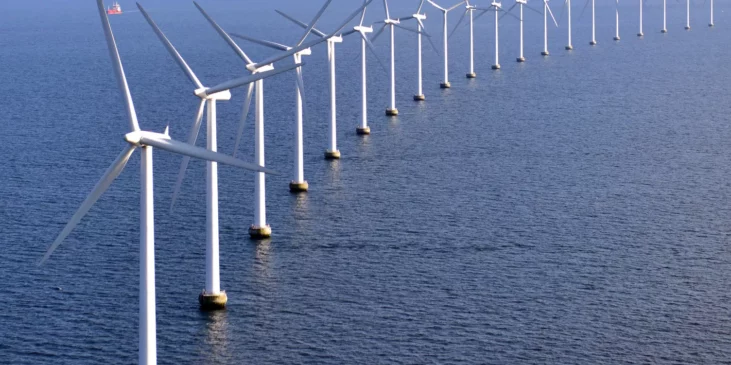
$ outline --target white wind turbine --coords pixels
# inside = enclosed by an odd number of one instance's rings
[[[515,0],[515,4],[508,9],[507,13],[511,13],[512,9],[519,5],[519,15],[520,29],[519,56],[516,61],[520,63],[525,62],[524,52],[523,31],[523,8],[524,6],[531,10],[536,11],[539,15],[541,12],[527,5],[527,0]]]
[[[423,6],[426,0],[420,0],[419,6],[413,15],[397,19],[400,21],[415,19],[417,23],[417,92],[413,98],[416,101],[424,101],[425,99],[423,92],[422,57],[422,33],[426,36],[431,46],[438,55],[440,53],[432,41],[431,36],[427,33],[426,28],[423,22],[427,17],[425,13],[422,13]]]
[[[690,0],[686,0],[686,23],[685,30],[689,30],[691,29],[690,24]]]
[[[153,162],[152,149],[156,148],[183,155],[226,164],[261,172],[270,172],[262,167],[247,163],[229,156],[170,139],[170,135],[140,130],[137,117],[119,54],[105,8],[102,0],[96,0],[110,56],[125,107],[131,131],[125,135],[125,141],[129,144],[110,166],[46,252],[40,263],[48,259],[124,169],[127,163],[136,149],[141,148],[140,181],[140,275],[139,300],[139,364],[150,365],[157,363],[154,252]],[[230,81],[221,86],[217,86],[204,91],[212,94],[253,81],[257,77],[248,77]]]
[[[637,35],[638,37],[642,37],[644,36],[643,29],[643,0],[639,0],[639,8],[640,6],[639,13],[639,31]]]
[[[492,66],[493,70],[500,70],[499,57],[499,12],[502,11],[514,17],[516,17],[502,9],[502,4],[494,0],[491,4],[490,7],[486,9],[482,8],[477,9],[482,11],[475,19],[480,17],[490,11],[494,11],[495,17],[495,62]]]
[[[567,9],[568,27],[567,29],[568,41],[567,45],[565,47],[566,50],[573,50],[572,41],[572,31],[571,4],[571,0],[565,0],[564,5]],[[563,9],[562,12],[563,14]],[[561,17],[562,19],[562,14]]]
[[[464,0],[448,8],[445,8],[440,6],[431,0],[427,0],[430,4],[442,12],[443,16],[443,43],[444,79],[440,84],[440,88],[450,88],[451,86],[448,77],[448,38],[449,38],[447,21],[449,12],[455,9],[465,2]]]
[[[362,83],[361,88],[362,105],[361,116],[361,122],[360,126],[356,128],[356,132],[360,135],[365,135],[370,134],[370,129],[367,122],[367,77],[366,54],[366,46],[370,49],[383,69],[387,72],[386,68],[376,53],[375,48],[369,39],[367,38],[366,33],[370,33],[373,31],[372,27],[367,27],[363,26],[366,9],[364,8],[362,12],[359,24],[352,29],[342,34],[342,38],[355,33],[360,34],[361,38]],[[281,11],[275,10],[281,15],[301,27],[306,29],[310,26]],[[311,32],[320,37],[326,37],[326,34],[313,27]],[[333,127],[330,131],[330,136],[333,137],[335,131]]]
[[[326,40],[325,38],[304,43],[304,40],[311,30],[306,30],[299,45],[287,51],[281,52],[263,61],[256,63],[251,60],[231,38],[195,1],[195,5],[217,32],[246,64],[246,69],[253,74],[273,69],[273,63],[291,56]],[[234,150],[234,156],[238,149],[250,103],[253,90],[256,89],[255,116],[255,158],[258,164],[264,166],[264,119],[263,80],[258,80],[254,87],[250,86],[244,106],[241,121],[238,130]],[[258,173],[255,180],[255,222],[250,226],[249,231],[250,236],[255,239],[267,238],[271,236],[271,227],[266,223],[265,174]],[[327,37],[331,37],[341,29],[361,11],[363,7],[361,7],[348,18],[340,28]],[[373,0],[367,0],[367,4]]]
[[[710,20],[709,27],[713,27],[714,25],[714,0],[710,0]]]
[[[592,40],[588,43],[593,46],[597,45],[596,36],[596,27],[595,6],[595,0],[587,0],[581,14],[580,15],[579,20],[582,17],[585,10],[589,3],[590,2],[591,2],[592,24]]]
[[[547,56],[549,55],[548,46],[548,24],[547,20],[549,14],[550,15],[556,27],[558,27],[558,24],[548,4],[548,0],[543,0],[544,6],[543,5],[544,28],[544,48],[540,55]]]
[[[379,30],[373,36],[372,41],[375,41],[383,32],[389,26],[390,34],[390,107],[386,109],[386,116],[398,116],[398,109],[396,108],[395,95],[395,43],[394,36],[396,27],[420,34],[422,33],[418,30],[411,29],[400,25],[400,18],[391,18],[388,6],[387,0],[383,0],[386,17],[384,20],[376,22],[383,24]]]
[[[661,29],[661,33],[667,33],[667,9],[667,0],[663,0],[663,28]]]
[[[476,78],[476,74],[474,70],[474,12],[478,8],[475,6],[470,4],[468,0],[464,0],[466,5],[465,10],[457,24],[450,35],[450,37],[455,34],[456,30],[464,19],[468,13],[469,15],[470,48],[469,46],[470,52],[469,73],[466,74],[466,77],[470,79]]]
[[[227,300],[226,292],[220,290],[219,249],[218,189],[218,167],[216,161],[207,161],[206,166],[206,277],[205,290],[199,295],[199,303],[203,309],[219,309],[225,307]],[[204,86],[183,58],[141,5],[137,3],[138,8],[172,57],[195,87],[194,94],[199,97],[200,101],[196,118],[188,138],[188,144],[195,145],[200,129],[204,109],[207,109],[207,129],[206,138],[208,151],[217,152],[216,102],[220,100],[230,100],[231,94],[228,90],[212,93]],[[174,204],[180,189],[190,157],[185,156],[183,160],[172,198],[171,209]],[[257,79],[262,79],[294,68],[290,67],[281,70],[264,72],[255,75]]]
[[[615,0],[616,4],[615,9],[615,27],[616,33],[614,39],[615,41],[619,41],[620,40],[619,31],[619,14],[618,9],[619,11],[618,4],[618,0]]]

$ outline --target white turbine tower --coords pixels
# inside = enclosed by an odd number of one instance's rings
[[[442,12],[443,16],[443,62],[444,80],[439,84],[442,89],[451,87],[448,76],[448,40],[449,36],[448,31],[448,13],[458,7],[466,1],[463,0],[449,8],[445,8],[440,6],[431,0],[427,0],[430,4]]]
[[[590,0],[591,2],[592,23],[592,40],[588,43],[593,46],[597,45],[596,36],[596,29],[595,4],[595,0]],[[588,0],[587,3],[588,5]]]
[[[452,37],[455,33],[457,29],[464,19],[468,13],[469,15],[469,25],[470,43],[469,50],[470,52],[469,71],[466,75],[467,79],[472,79],[476,78],[476,74],[474,70],[474,11],[477,10],[477,7],[469,3],[469,0],[465,0],[466,7],[464,12],[449,37]]]
[[[482,11],[475,19],[480,17],[490,11],[494,11],[495,17],[495,62],[492,66],[493,70],[500,70],[499,57],[499,12],[501,11],[514,17],[516,17],[502,9],[502,4],[497,2],[498,1],[493,1],[489,8],[476,8]]]
[[[689,30],[691,29],[690,24],[690,0],[686,0],[686,23],[685,30]]]
[[[426,28],[423,22],[427,17],[425,13],[422,13],[423,6],[426,0],[421,0],[416,12],[413,15],[397,19],[403,21],[411,19],[415,19],[417,23],[417,93],[413,96],[414,101],[424,101],[425,99],[423,92],[422,55],[422,34],[426,35],[431,46],[438,55],[440,53],[432,41],[431,36],[427,33]]]
[[[643,0],[639,0],[639,8],[640,6],[639,13],[639,31],[637,35],[638,37],[642,37],[644,36],[643,29]]]
[[[140,181],[140,275],[139,300],[139,364],[152,365],[157,363],[154,249],[153,163],[152,150],[156,148],[183,155],[231,165],[264,173],[269,171],[259,166],[247,163],[229,156],[170,139],[167,133],[163,134],[140,130],[137,117],[119,54],[105,8],[102,0],[96,0],[110,56],[125,107],[131,131],[124,138],[128,145],[110,166],[49,248],[42,259],[41,264],[48,258],[72,231],[123,170],[136,149],[141,148]],[[253,81],[258,77],[249,77],[235,80],[206,90],[212,94]]]
[[[620,40],[619,31],[619,14],[618,9],[619,11],[618,4],[618,0],[615,0],[616,4],[615,9],[615,31],[616,31],[614,39],[615,41],[619,41]]]
[[[661,29],[661,33],[665,33],[669,32],[667,30],[667,0],[663,0],[663,28]]]
[[[199,295],[199,303],[203,309],[220,309],[224,307],[227,301],[227,294],[220,289],[219,256],[218,184],[217,163],[213,161],[207,161],[206,166],[206,279],[204,292]],[[211,93],[201,82],[179,53],[141,5],[138,2],[137,6],[158,37],[176,62],[196,88],[194,93],[201,99],[195,121],[188,139],[188,144],[195,145],[200,128],[204,109],[207,108],[207,147],[209,151],[217,152],[216,101],[221,100],[229,100],[232,94],[227,90],[215,93]],[[177,182],[175,186],[171,207],[175,203],[190,157],[184,156]],[[257,79],[265,78],[292,69],[291,68],[257,74]]]
[[[395,95],[395,41],[394,37],[395,33],[395,27],[421,34],[419,30],[410,29],[401,25],[399,18],[391,18],[388,6],[387,0],[383,0],[386,17],[384,20],[376,22],[377,23],[383,24],[379,30],[373,36],[372,41],[375,41],[383,32],[389,26],[390,34],[390,106],[386,110],[386,116],[398,116],[398,109],[396,108]]]
[[[543,5],[544,28],[544,48],[540,55],[547,56],[550,54],[548,50],[548,24],[547,20],[549,14],[550,15],[556,27],[558,27],[558,24],[548,4],[548,0],[543,0],[544,6]]]
[[[361,87],[362,97],[362,106],[361,125],[355,129],[359,135],[366,135],[371,133],[367,123],[367,77],[366,54],[366,46],[370,49],[383,69],[387,72],[386,68],[376,53],[375,48],[369,39],[367,38],[366,33],[373,32],[372,27],[367,27],[363,26],[366,10],[364,7],[361,17],[359,25],[348,31],[343,33],[341,37],[345,37],[351,34],[357,33],[361,35],[362,50],[361,54],[362,64],[362,83]],[[281,11],[276,10],[279,14],[301,27],[306,29],[310,26]],[[326,37],[326,34],[313,27],[311,32],[320,37]]]
[[[519,33],[520,37],[519,42],[519,57],[515,60],[520,63],[525,62],[524,52],[523,31],[523,11],[524,6],[531,10],[536,11],[539,15],[541,12],[527,5],[527,0],[515,0],[515,4],[508,9],[507,13],[510,13],[515,6],[519,6],[519,18],[518,18],[520,25],[520,29]]]
[[[573,50],[572,41],[572,31],[571,4],[571,0],[565,0],[564,5],[567,9],[568,27],[567,29],[568,41],[567,45],[565,47],[566,50]],[[563,13],[563,9],[562,11],[561,20]]]
[[[253,74],[273,69],[273,63],[291,56],[326,40],[326,38],[303,43],[311,29],[306,30],[299,44],[288,51],[282,52],[255,64],[231,38],[195,1],[195,5],[217,32],[246,64],[246,69]],[[255,115],[255,159],[259,165],[264,165],[264,105],[263,80],[258,80],[254,87],[250,87],[244,105],[244,109],[238,130],[234,150],[234,156],[237,152],[251,100],[252,91],[256,90]],[[255,179],[255,192],[254,207],[255,211],[254,222],[249,229],[249,235],[255,239],[267,238],[271,236],[271,228],[266,221],[266,208],[265,179],[264,174],[258,173]],[[361,11],[361,7],[346,20],[341,27],[328,37],[332,36],[341,29]],[[314,20],[316,21],[323,9]],[[372,1],[367,0],[366,4]],[[301,73],[297,76],[301,78]]]
[[[303,136],[303,109],[304,87],[301,75],[301,67],[298,67],[297,76],[295,80],[295,135],[294,158],[294,168],[293,179],[289,185],[290,191],[294,193],[305,192],[308,190],[309,186],[304,177]],[[282,51],[288,51],[293,48],[279,43],[255,39],[244,35],[231,33],[232,36],[247,40],[267,47]],[[302,56],[307,56],[311,55],[311,49],[308,48],[294,54],[293,57],[295,63],[301,63]]]
[[[710,20],[709,27],[713,27],[714,25],[714,0],[710,0]]]

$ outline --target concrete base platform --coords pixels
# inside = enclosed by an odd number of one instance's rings
[[[690,26],[686,26],[685,29],[685,30],[689,30],[692,28]]]
[[[451,88],[451,83],[447,82],[443,82],[441,83],[440,84],[440,88],[444,89]]]
[[[394,108],[394,109],[389,108],[387,109],[386,110],[386,115],[389,116],[397,116],[398,114],[398,109]]]
[[[638,37],[642,37],[645,35],[641,32],[640,32],[638,33],[637,34]]]
[[[573,50],[573,46],[572,45],[568,45],[564,47],[566,48],[564,49],[569,50]]]
[[[661,33],[667,33],[668,32],[667,29],[663,29],[662,28]]]
[[[614,39],[614,41],[619,41],[620,39],[620,37],[616,36],[612,39]]]
[[[341,158],[341,154],[339,150],[333,150],[335,151],[327,150],[324,155],[325,157],[325,159],[331,160],[335,159],[339,159]]]
[[[261,227],[257,227],[259,226],[252,225],[249,229],[249,234],[252,239],[263,239],[270,238],[272,233],[271,227],[268,225]]]
[[[712,27],[714,27],[714,25],[715,24],[711,23],[707,26]]]
[[[519,57],[517,59],[516,57],[516,61],[519,63],[522,63],[526,61],[525,57]]]
[[[308,183],[306,181],[298,182],[293,181],[289,183],[289,188],[290,192],[295,193],[305,192],[308,191],[308,187],[309,187]]]
[[[371,132],[370,128],[367,126],[365,127],[357,127],[356,129],[356,133],[359,135],[369,135]]]
[[[492,65],[492,69],[494,70],[498,70],[502,67],[498,64],[494,64],[496,65]]]
[[[550,53],[547,51],[542,51],[541,54],[543,56],[548,56]]]
[[[466,78],[471,79],[473,79],[477,77],[476,73],[472,72],[474,73],[468,73],[466,74]]]
[[[421,94],[419,95],[414,95],[413,99],[415,100],[413,101],[424,101],[425,99],[425,95]]]
[[[198,298],[201,310],[208,311],[225,309],[227,301],[227,294],[223,291],[216,294],[209,294],[204,291],[200,294]]]
[[[593,46],[597,45],[597,42],[595,41],[590,41],[589,44]]]

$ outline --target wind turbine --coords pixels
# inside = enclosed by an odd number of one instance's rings
[[[455,9],[465,2],[464,0],[448,8],[445,8],[440,6],[431,0],[427,0],[430,4],[442,12],[443,16],[443,44],[444,52],[443,56],[444,66],[443,70],[444,72],[444,80],[440,83],[440,87],[444,89],[451,87],[448,77],[448,37],[449,39],[448,31],[447,18],[449,12]]]
[[[502,11],[513,16],[515,16],[507,12],[502,8],[502,4],[497,2],[498,1],[494,0],[493,1],[488,9],[477,8],[482,11],[476,18],[476,19],[480,17],[489,11],[494,11],[495,15],[495,62],[492,66],[493,70],[500,70],[499,57],[499,12]]]
[[[615,27],[616,33],[614,39],[615,41],[619,41],[620,40],[619,31],[619,21],[618,4],[618,0],[615,0],[616,4],[615,9],[615,18],[616,22]]]
[[[596,36],[596,27],[595,6],[595,0],[591,0],[592,16],[592,40],[588,43],[593,46],[597,45]]]
[[[564,4],[567,8],[568,26],[568,43],[565,47],[566,50],[573,50],[572,41],[572,28],[571,7],[571,0],[565,0]]]
[[[465,0],[466,8],[460,19],[450,35],[450,37],[454,34],[456,30],[464,19],[467,14],[469,14],[470,38],[470,67],[469,71],[466,75],[467,79],[472,79],[476,78],[476,74],[474,70],[474,12],[478,8],[475,6],[470,4],[468,0]]]
[[[219,257],[219,230],[218,207],[218,169],[216,161],[207,161],[206,168],[206,283],[204,292],[199,296],[199,303],[203,309],[219,309],[225,307],[227,296],[220,288]],[[207,129],[206,138],[208,151],[217,152],[216,102],[220,100],[230,100],[231,94],[228,90],[212,93],[205,87],[172,44],[141,5],[137,3],[138,8],[168,51],[173,58],[196,88],[194,94],[201,99],[195,121],[187,143],[194,146],[200,129],[203,112],[207,107]],[[185,156],[183,160],[175,188],[171,206],[175,201],[191,157]],[[256,79],[262,79],[291,69],[292,68],[265,72],[254,75]]]
[[[663,28],[661,29],[661,33],[667,33],[667,16],[666,18],[667,11],[666,13],[667,8],[666,4],[667,0],[663,0]]]
[[[639,0],[640,9],[639,10],[639,18],[640,16],[639,23],[639,31],[637,35],[638,37],[642,37],[644,36],[643,29],[643,0]]]
[[[510,13],[515,6],[519,6],[519,13],[520,15],[518,19],[520,23],[520,52],[519,56],[516,60],[520,63],[525,62],[525,59],[523,49],[524,49],[523,44],[524,44],[523,39],[523,8],[524,6],[534,11],[541,15],[540,11],[536,10],[531,7],[527,5],[527,0],[515,0],[515,4],[508,9],[507,13]]]
[[[383,0],[386,17],[384,20],[376,22],[383,24],[379,30],[373,36],[372,41],[375,41],[383,32],[389,26],[390,34],[390,107],[386,109],[386,116],[398,116],[398,109],[396,108],[395,95],[395,44],[394,39],[395,27],[421,34],[421,31],[408,28],[400,25],[400,18],[391,18],[388,6],[387,0]]]
[[[548,50],[548,35],[547,28],[548,30],[547,21],[547,16],[550,15],[556,27],[558,27],[557,22],[548,4],[548,0],[543,0],[544,5],[543,9],[544,25],[544,48],[540,55],[547,56],[550,54]]]
[[[713,27],[714,25],[714,0],[710,0],[710,20],[709,27]]]
[[[439,52],[432,40],[430,35],[426,32],[426,28],[423,22],[427,17],[426,14],[421,12],[424,4],[426,0],[421,0],[416,12],[413,15],[397,19],[403,21],[411,19],[415,19],[417,23],[417,93],[413,96],[414,101],[425,101],[425,96],[423,93],[422,60],[422,34],[426,35],[431,46],[438,55]]]
[[[253,74],[273,70],[273,63],[291,56],[301,51],[327,40],[327,38],[320,39],[308,42],[304,42],[311,29],[307,30],[297,46],[289,50],[274,55],[260,62],[256,63],[249,58],[233,40],[195,1],[195,5],[217,32],[246,64],[246,69]],[[259,165],[264,165],[264,105],[263,80],[258,80],[254,87],[250,87],[245,101],[234,149],[234,156],[237,152],[251,101],[252,91],[256,90],[255,113],[255,159]],[[271,227],[266,222],[265,176],[261,173],[257,173],[255,180],[255,197],[254,201],[255,211],[254,223],[249,227],[249,235],[255,239],[267,238],[271,236]],[[329,38],[338,32],[361,11],[362,7],[355,12],[334,32],[327,37]],[[316,16],[312,24],[320,17]],[[367,0],[367,4],[373,0]]]
[[[361,125],[355,129],[359,135],[366,135],[371,133],[367,123],[367,77],[366,54],[366,46],[372,51],[379,63],[386,72],[386,68],[376,53],[375,48],[369,39],[367,38],[366,33],[370,33],[373,31],[372,27],[367,27],[363,26],[365,16],[366,8],[363,8],[359,25],[341,35],[343,37],[356,33],[359,33],[361,37],[362,47],[361,57],[362,61],[362,112]],[[281,15],[301,27],[306,29],[310,26],[281,11],[275,10]],[[313,27],[311,32],[320,37],[326,37],[326,34]],[[330,135],[333,136],[334,130],[330,130]]]
[[[691,29],[690,24],[690,0],[686,0],[686,23],[685,30],[689,30]]]
[[[153,160],[152,155],[153,148],[157,148],[178,154],[231,165],[242,168],[262,172],[272,172],[261,167],[231,157],[171,139],[167,133],[159,133],[140,130],[134,105],[113,34],[102,0],[97,0],[97,5],[115,74],[125,107],[131,132],[127,133],[124,138],[128,145],[107,170],[61,232],[42,258],[40,264],[47,260],[58,247],[73,230],[96,202],[122,172],[135,150],[141,148],[140,181],[140,271],[139,304],[139,363],[144,365],[157,363],[154,252]],[[211,94],[224,91],[229,87],[235,87],[253,81],[255,77],[236,79],[202,92]]]

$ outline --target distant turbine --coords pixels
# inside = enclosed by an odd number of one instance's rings
[[[571,0],[565,0],[564,4],[567,8],[568,26],[567,30],[568,38],[568,42],[566,46],[565,47],[566,50],[573,50],[572,41],[572,28],[571,7]]]
[[[439,83],[441,88],[450,88],[451,86],[448,77],[448,38],[449,38],[447,21],[449,12],[455,9],[465,2],[464,0],[448,8],[444,8],[440,6],[431,0],[427,0],[430,4],[442,12],[443,16],[443,56],[444,66],[443,64],[444,77],[443,82]]]
[[[615,41],[619,41],[620,40],[619,31],[619,19],[618,4],[618,0],[615,0],[616,4],[615,9],[615,21],[616,21],[615,25],[615,29],[616,33],[614,39]]]
[[[422,33],[418,29],[414,30],[400,25],[400,21],[399,18],[391,18],[388,6],[387,0],[383,0],[386,18],[384,20],[376,22],[377,23],[383,24],[380,29],[376,32],[371,40],[374,41],[380,36],[387,27],[389,27],[390,33],[390,106],[386,110],[386,116],[398,116],[398,109],[396,108],[395,95],[395,38],[394,40],[395,27],[410,31],[418,34]]]
[[[199,297],[199,303],[203,309],[220,309],[224,307],[227,301],[227,295],[220,288],[219,251],[218,170],[217,163],[209,160],[206,164],[206,275],[205,290]],[[208,151],[217,152],[216,104],[217,100],[229,100],[232,94],[227,90],[219,91],[204,87],[195,74],[172,44],[141,5],[137,4],[140,11],[170,54],[196,88],[194,94],[201,99],[195,121],[189,135],[188,144],[195,145],[201,125],[203,111],[207,106],[207,129],[206,138]],[[172,198],[171,209],[177,198],[190,158],[189,156],[184,156]],[[248,77],[253,81],[258,80],[278,74],[294,68],[290,67],[280,70],[263,72]]]
[[[686,0],[686,24],[685,28],[686,30],[690,30],[691,29],[690,24],[690,0]]]
[[[153,165],[152,150],[156,148],[183,155],[231,165],[242,168],[262,172],[271,172],[262,167],[244,162],[229,156],[170,139],[167,130],[164,134],[140,130],[132,98],[103,1],[96,0],[110,56],[125,107],[131,131],[125,135],[124,139],[129,144],[106,171],[44,255],[40,263],[45,262],[72,231],[124,169],[135,150],[141,148],[140,181],[140,260],[139,293],[139,364],[152,365],[157,363],[155,278],[154,253],[154,222]],[[243,85],[247,80],[240,80],[227,83],[233,87]],[[213,90],[219,92],[227,89],[214,86]]]
[[[556,27],[558,27],[558,24],[548,4],[549,0],[543,0],[544,5],[543,9],[544,25],[544,48],[540,55],[547,56],[550,54],[548,50],[548,33],[547,28],[548,30],[547,21],[548,15],[550,15]]]
[[[478,8],[475,6],[470,4],[468,0],[465,0],[466,8],[460,19],[450,35],[450,37],[454,34],[457,29],[468,13],[469,15],[469,24],[470,44],[469,48],[470,52],[469,71],[465,76],[470,79],[476,78],[476,74],[474,70],[474,12]]]
[[[507,12],[510,13],[515,6],[519,6],[519,18],[518,18],[520,25],[520,30],[519,35],[520,33],[519,48],[519,56],[516,60],[520,63],[525,62],[524,52],[524,48],[523,33],[524,35],[523,26],[524,21],[523,18],[523,8],[524,6],[531,10],[536,11],[539,15],[541,12],[527,5],[527,0],[515,0],[515,4],[509,8]]]
[[[399,21],[403,21],[411,19],[416,20],[418,33],[417,34],[417,93],[413,96],[414,101],[425,101],[425,96],[423,92],[422,56],[422,34],[426,36],[432,48],[438,55],[439,52],[432,40],[430,35],[427,33],[426,28],[423,22],[427,17],[425,13],[422,13],[423,6],[426,1],[424,0],[420,0],[419,6],[414,14],[406,17],[398,18]]]
[[[714,25],[714,0],[710,0],[710,20],[709,27],[713,27]]]
[[[663,28],[661,29],[661,33],[665,33],[669,32],[667,30],[667,8],[666,4],[667,0],[663,0]]]
[[[640,6],[639,13],[639,18],[640,16],[639,23],[639,31],[637,35],[639,37],[643,37],[644,33],[643,32],[643,0],[639,0],[639,8]]]
[[[514,15],[507,12],[502,8],[502,4],[494,0],[488,9],[480,8],[477,9],[483,11],[475,19],[479,18],[481,16],[490,11],[494,11],[495,17],[495,62],[492,66],[493,70],[500,70],[499,57],[499,12],[503,12],[512,16],[515,17]]]
[[[362,10],[362,6],[355,12],[334,32],[324,38],[308,42],[304,42],[311,29],[306,30],[299,45],[287,51],[278,53],[258,63],[253,62],[233,40],[195,1],[195,5],[217,32],[246,64],[246,69],[253,74],[273,70],[273,63],[289,57],[308,48],[325,41],[339,31]],[[254,88],[250,87],[244,106],[234,148],[234,156],[237,152],[248,112],[253,89],[256,89],[255,116],[255,159],[260,165],[264,165],[264,105],[263,80],[258,80]],[[271,227],[266,222],[266,209],[265,176],[260,173],[255,177],[254,222],[249,229],[249,235],[255,239],[267,238],[271,236]],[[322,8],[312,23],[313,25],[324,10]],[[373,0],[367,0],[367,4]],[[297,76],[302,78],[301,73]]]

